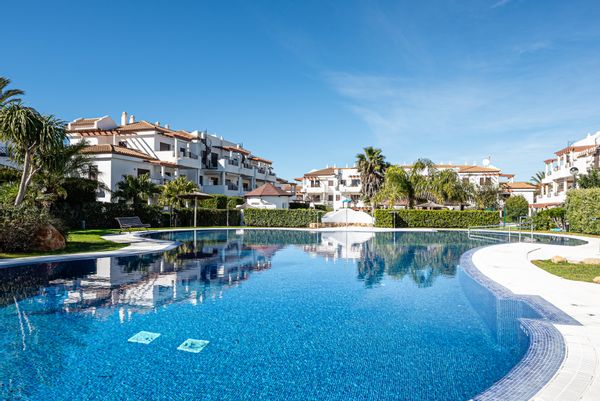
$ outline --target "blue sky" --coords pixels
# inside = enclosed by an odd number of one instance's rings
[[[424,156],[438,162],[473,163],[491,155],[492,163],[526,181],[554,151],[600,128],[600,1],[520,0],[373,1],[148,1],[141,2],[25,1],[3,3],[0,74],[12,79],[14,86],[26,90],[29,105],[67,120],[108,114],[117,120],[124,109],[139,118],[166,123],[177,129],[205,129],[242,143],[258,155],[273,160],[278,174],[288,179],[328,164],[351,165],[357,152],[367,145],[381,147],[390,162],[405,163]]]

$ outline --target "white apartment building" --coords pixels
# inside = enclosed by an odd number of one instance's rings
[[[345,207],[360,208],[365,206],[361,198],[361,186],[360,175],[356,167],[346,168],[327,167],[327,168],[306,173],[302,178],[296,178],[301,184],[302,199],[306,202],[331,207],[335,210]],[[471,165],[439,164],[433,166],[438,170],[444,170],[449,169],[455,171],[460,179],[476,186],[485,185],[502,186],[504,196],[523,195],[529,203],[533,203],[536,187],[528,183],[522,182],[514,182],[514,175],[502,173],[501,169],[493,167],[487,159],[483,161],[483,166]],[[406,169],[410,169],[413,165],[400,165]]]
[[[562,149],[555,152],[555,157],[545,160],[545,176],[542,180],[539,194],[533,207],[539,209],[547,208],[561,205],[565,202],[567,191],[572,188],[575,180],[572,169],[576,167],[578,175],[585,174],[591,169],[600,167],[600,131],[593,134],[589,134],[584,138]]]
[[[361,198],[361,185],[360,176],[356,168],[346,168],[329,167],[319,170],[314,170],[305,174],[301,179],[302,197],[304,201],[318,205],[325,205],[331,207],[335,210],[345,207],[360,208],[365,206]]]
[[[113,191],[125,175],[138,176],[148,174],[155,183],[162,184],[179,176],[186,176],[189,180],[198,184],[204,192],[232,196],[240,196],[266,183],[275,183],[277,179],[271,161],[254,155],[243,146],[207,132],[175,130],[158,122],[136,121],[134,116],[123,112],[120,126],[109,116],[93,118],[79,118],[68,124],[68,137],[71,143],[86,141],[88,147],[83,151],[92,157],[92,165],[90,169],[90,178],[97,179]],[[111,202],[111,192],[99,190],[98,201]]]

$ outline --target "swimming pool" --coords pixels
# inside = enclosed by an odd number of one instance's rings
[[[165,253],[0,268],[0,398],[31,400],[193,400],[466,400],[476,396],[504,376],[524,355],[530,343],[517,318],[536,318],[538,314],[521,301],[506,299],[498,303],[492,294],[465,273],[458,265],[462,253],[487,242],[468,238],[465,232],[326,232],[259,230],[221,230],[159,233],[153,237],[181,241],[181,247]]]

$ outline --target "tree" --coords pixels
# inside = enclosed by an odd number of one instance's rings
[[[403,199],[407,200],[408,208],[413,209],[416,199],[428,199],[432,197],[431,176],[436,173],[433,163],[427,159],[418,159],[409,169],[399,166],[391,166],[386,170],[384,183],[381,190],[376,199],[381,200],[387,200],[392,205],[398,201]]]
[[[509,197],[505,202],[505,211],[507,219],[514,222],[518,221],[520,216],[528,216],[529,207],[529,203],[523,196],[519,195]]]
[[[0,109],[12,103],[16,103],[22,100],[16,96],[24,95],[24,91],[17,89],[6,89],[8,85],[12,82],[7,78],[0,76]]]
[[[185,176],[181,176],[164,185],[161,193],[159,199],[160,204],[170,207],[171,209],[185,207],[186,203],[184,199],[179,198],[179,195],[190,193],[198,190],[198,186],[194,182],[190,181]]]
[[[22,166],[21,178],[17,195],[15,201],[15,207],[23,201],[27,188],[35,174],[39,172],[42,167],[42,162],[44,155],[48,155],[57,147],[61,146],[66,137],[64,122],[51,115],[42,115],[32,108],[24,106],[17,102],[9,102],[0,112],[0,140],[9,141],[9,152],[12,158]]]
[[[449,169],[445,169],[440,171],[434,171],[431,176],[430,190],[437,202],[445,204],[446,203],[457,203],[462,205],[468,202],[472,192],[472,187],[468,181],[463,182],[455,171]]]
[[[577,186],[582,189],[595,188],[600,188],[600,169],[596,168],[592,168],[585,174],[580,175],[577,181]]]
[[[40,157],[40,163],[41,167],[40,172],[34,182],[38,189],[39,197],[43,198],[44,203],[49,203],[59,198],[66,198],[67,194],[67,186],[72,186],[74,178],[84,176],[89,172],[90,157],[81,152],[87,146],[87,142],[80,142],[72,145],[62,143]]]
[[[538,171],[530,178],[530,182],[535,185],[539,186],[544,178],[545,178],[545,172],[543,171]]]
[[[120,202],[131,203],[136,206],[147,202],[154,195],[160,193],[160,189],[158,185],[154,184],[151,180],[149,174],[143,174],[142,176],[136,177],[129,175],[124,176],[123,180],[117,183],[116,190],[113,194],[113,198]]]
[[[487,182],[486,184],[481,185],[474,188],[472,196],[472,200],[475,204],[478,209],[492,209],[494,210],[498,208],[498,201],[500,193],[500,189],[496,186]]]
[[[388,166],[382,153],[381,149],[370,147],[366,147],[363,149],[364,153],[356,154],[357,162],[357,166],[361,181],[363,199],[370,202],[380,189],[384,181],[385,171]]]

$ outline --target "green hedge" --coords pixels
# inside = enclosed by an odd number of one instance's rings
[[[240,205],[244,203],[244,199],[240,197],[230,197],[223,195],[215,195],[211,198],[199,201],[198,206],[207,209],[224,209],[228,208],[231,209],[235,209],[237,205]]]
[[[163,207],[158,206],[140,205],[136,206],[120,203],[89,202],[78,205],[70,205],[66,203],[55,205],[51,213],[62,220],[69,228],[82,228],[82,222],[85,221],[85,227],[90,229],[97,228],[118,228],[116,217],[136,216],[140,217],[141,221],[155,227],[169,227],[173,217],[173,224],[179,226],[191,226],[193,222],[193,208],[177,210],[172,214],[164,211]],[[199,226],[224,226],[227,222],[225,210],[198,208],[197,222]],[[229,210],[229,225],[240,225],[240,212],[236,210]]]
[[[270,227],[308,227],[310,223],[320,222],[321,218],[324,213],[321,211],[316,211],[312,209],[245,209],[243,215],[244,222],[246,226]]]
[[[569,224],[569,231],[591,234],[600,234],[600,188],[591,188],[587,189],[575,189],[567,191],[566,212],[566,218]]]
[[[495,225],[500,223],[500,217],[498,212],[494,211],[467,210],[463,211],[441,210],[397,210],[393,211],[396,215],[395,220],[391,210],[385,209],[380,209],[375,211],[375,226],[378,227],[396,228],[400,227],[455,228],[467,228],[470,226]]]
[[[240,226],[241,214],[238,210],[223,210],[198,208],[197,213],[197,226],[207,227],[214,226],[225,226],[229,223],[229,226]],[[193,226],[193,222],[194,212],[193,208],[174,211],[173,216],[168,212],[162,212],[162,217],[161,226],[166,227],[171,226],[171,219],[173,219],[172,224],[174,226],[186,227]],[[227,221],[227,213],[229,213],[229,221]]]

